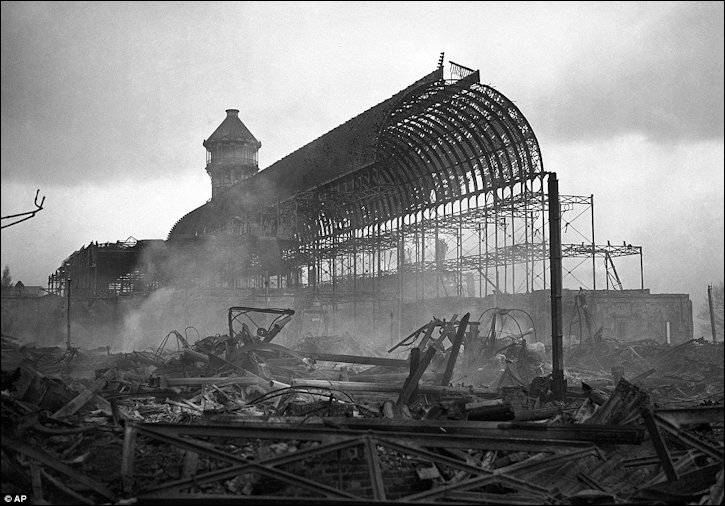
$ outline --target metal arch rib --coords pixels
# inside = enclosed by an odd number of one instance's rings
[[[512,102],[492,88],[469,81],[450,84],[440,81],[428,84],[410,93],[390,112],[380,129],[375,163],[354,174],[348,174],[335,182],[339,185],[345,180],[354,179],[356,184],[371,185],[371,189],[382,182],[396,189],[395,194],[386,191],[354,197],[339,209],[322,212],[313,221],[326,221],[327,226],[311,226],[312,236],[321,233],[336,234],[347,228],[356,229],[385,222],[394,218],[481,194],[534,177],[543,172],[540,149],[532,129],[525,117]],[[368,181],[360,177],[363,171],[370,177],[375,172],[378,176]],[[432,201],[428,198],[432,190],[440,197]]]

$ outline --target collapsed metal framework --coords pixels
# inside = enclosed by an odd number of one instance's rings
[[[93,242],[70,255],[48,279],[48,292],[65,297],[72,282],[73,294],[78,297],[105,297],[129,294],[139,290],[148,290],[158,288],[159,282],[154,280],[146,282],[141,259],[143,254],[148,254],[149,249],[161,247],[162,240],[136,240],[133,236],[123,241],[112,243],[103,243]]]
[[[531,473],[549,469],[569,460],[597,457],[597,449],[592,443],[601,437],[591,431],[549,431],[542,437],[541,431],[513,429],[507,432],[478,425],[474,430],[450,421],[427,427],[384,424],[375,421],[347,419],[351,426],[334,428],[303,425],[246,423],[242,425],[180,425],[127,423],[121,473],[127,489],[142,487],[140,496],[146,504],[192,504],[200,501],[222,503],[239,500],[239,495],[226,493],[225,487],[214,487],[214,483],[223,483],[237,476],[253,476],[259,492],[249,496],[257,504],[338,504],[343,503],[358,504],[408,502],[435,504],[437,499],[451,500],[453,494],[458,501],[479,503],[486,500],[503,504],[516,504],[524,493],[528,499],[544,503],[556,500],[544,483],[532,480]],[[203,467],[204,460],[193,457],[193,476],[168,467],[175,478],[162,484],[139,476],[138,446],[152,439],[165,447],[203,456],[205,461],[218,463],[212,468]],[[548,454],[546,459],[515,465],[493,472],[448,455],[451,450],[532,450]],[[390,474],[398,473],[406,463],[419,468],[423,466],[470,473],[470,477],[456,483],[404,491]],[[305,448],[282,455],[275,454],[256,459],[226,450],[236,446],[226,445],[223,450],[209,440],[231,438],[240,449],[249,440],[302,441]],[[643,429],[611,431],[606,436],[627,442],[642,441]],[[485,490],[488,485],[501,485],[503,490]]]

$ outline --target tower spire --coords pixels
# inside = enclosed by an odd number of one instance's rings
[[[239,109],[226,109],[227,116],[208,139],[204,140],[203,145],[207,152],[206,170],[212,180],[212,198],[231,186],[257,173],[258,169],[258,151],[261,145],[239,118]]]

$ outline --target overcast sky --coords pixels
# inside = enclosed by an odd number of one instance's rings
[[[165,238],[176,220],[212,196],[202,144],[224,118],[226,108],[238,108],[243,122],[261,142],[260,169],[399,91],[436,67],[439,56],[481,71],[481,80],[514,101],[528,119],[540,141],[545,169],[558,172],[562,194],[594,195],[597,243],[643,245],[645,285],[655,293],[689,293],[696,307],[703,301],[708,283],[723,280],[723,2],[656,3],[354,2],[123,2],[2,2],[2,216],[30,210],[37,189],[46,197],[45,208],[35,218],[2,231],[2,265],[9,265],[15,281],[42,285],[69,254],[92,241]],[[626,288],[639,288],[639,260],[622,259],[619,268]]]

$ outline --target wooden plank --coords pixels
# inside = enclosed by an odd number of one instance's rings
[[[515,414],[510,405],[504,404],[498,404],[500,405],[488,406],[482,406],[475,408],[466,410],[468,420],[483,421],[489,420],[500,421],[512,420],[515,418]]]
[[[421,377],[430,363],[437,350],[436,348],[431,346],[426,351],[421,358],[414,372],[410,374],[406,380],[396,403],[397,406],[407,405],[416,389],[418,389],[418,383]]]
[[[413,375],[420,363],[421,355],[421,350],[419,347],[411,348],[409,359],[409,377]],[[416,382],[416,386],[411,394],[411,399],[415,399],[417,396],[419,390]]]
[[[250,385],[259,383],[259,378],[248,376],[239,376],[231,377],[227,376],[201,377],[166,377],[162,376],[159,383],[160,387],[164,388],[172,386],[196,386],[214,384],[221,386],[229,385],[233,384]]]
[[[623,378],[621,378],[617,385],[614,392],[604,404],[600,406],[593,416],[584,422],[586,424],[619,424],[632,415],[640,412],[642,408],[649,408],[650,404],[649,396],[643,391]]]
[[[419,348],[424,349],[427,345],[432,336],[434,329],[441,323],[434,320],[430,322],[425,327],[426,331],[421,341],[418,345]]]
[[[23,454],[51,468],[84,485],[105,498],[115,502],[116,498],[114,494],[105,486],[78,472],[69,466],[50,455],[39,449],[34,448],[27,444],[4,436],[1,441],[1,445]]]
[[[270,380],[260,377],[236,364],[223,358],[217,356],[210,353],[206,353],[210,360],[210,364],[221,367],[226,366],[236,369],[242,376],[247,377],[256,378],[257,382],[256,384],[267,392],[274,390],[291,387],[290,385],[274,380]],[[275,345],[267,345],[270,346],[277,346]]]
[[[409,376],[411,371],[396,373],[382,373],[375,367],[370,369],[376,369],[377,371],[368,372],[368,370],[363,371],[355,375],[349,376],[349,381],[358,382],[387,383],[398,383],[402,385]],[[434,381],[440,375],[428,370],[423,375],[421,379],[423,381]]]
[[[725,410],[722,404],[715,406],[699,406],[687,408],[669,409],[655,409],[654,412],[658,417],[668,421],[676,426],[692,424],[713,423],[722,422],[725,415]]]
[[[667,477],[671,481],[675,481],[679,478],[665,442],[660,433],[650,408],[645,408],[641,410],[641,415],[660,460],[664,471]]]
[[[529,409],[515,410],[515,421],[522,421],[545,420],[562,413],[562,408],[558,406],[549,407],[536,409]]]
[[[370,365],[374,365],[388,367],[407,367],[409,361],[402,359],[396,359],[381,357],[360,356],[340,354],[322,353],[303,352],[297,351],[298,354],[311,359],[322,361],[346,363]]]
[[[326,388],[340,390],[350,392],[400,392],[403,386],[399,383],[394,384],[390,383],[325,380],[292,379],[292,386],[303,388]],[[486,398],[500,398],[500,394],[491,391],[487,389],[477,389],[470,387],[446,387],[438,385],[429,385],[423,384],[418,387],[421,394],[453,395],[460,394],[465,394],[473,396],[480,396]]]
[[[100,377],[85,391],[80,394],[52,415],[53,418],[59,418],[72,415],[80,409],[90,400],[96,395],[96,393],[106,386],[107,382],[115,375],[114,369],[109,369]]]
[[[725,460],[725,453],[722,447],[715,447],[690,434],[686,431],[678,427],[655,413],[652,416],[658,427],[662,428],[686,445],[697,449],[708,455],[721,461]]]
[[[445,386],[449,385],[458,356],[468,324],[470,317],[470,313],[466,313],[460,321],[456,335],[453,341],[445,371],[441,381],[441,385]]]
[[[606,488],[588,474],[582,471],[577,474],[576,478],[590,489],[599,490],[603,492],[610,493]]]
[[[649,369],[649,370],[634,377],[630,379],[630,383],[637,384],[638,384],[657,371],[655,370],[657,369]]]

